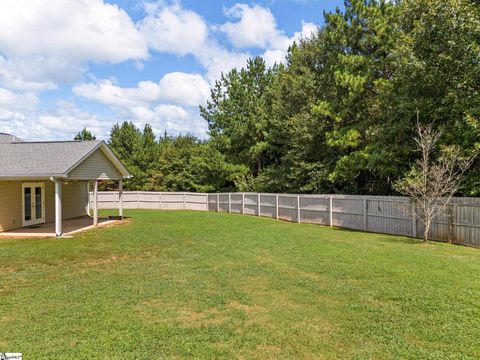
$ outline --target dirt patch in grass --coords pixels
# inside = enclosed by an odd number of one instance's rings
[[[179,319],[183,327],[192,328],[197,328],[208,327],[214,325],[220,325],[229,319],[226,314],[217,309],[213,308],[201,311],[196,311],[190,308],[186,308],[179,312]]]
[[[247,315],[255,315],[265,313],[266,309],[264,307],[257,305],[249,305],[241,303],[237,301],[231,301],[228,306],[233,309],[241,311]]]

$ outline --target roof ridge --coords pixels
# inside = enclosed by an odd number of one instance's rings
[[[45,143],[75,143],[94,142],[101,142],[104,140],[59,140],[57,141],[29,141],[19,142],[7,143],[10,144],[26,144]]]

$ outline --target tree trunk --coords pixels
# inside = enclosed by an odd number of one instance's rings
[[[423,243],[428,243],[429,239],[429,236],[430,224],[428,221],[425,225],[423,235]]]

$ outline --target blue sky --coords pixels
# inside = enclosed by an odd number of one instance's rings
[[[0,132],[8,132],[29,140],[55,139],[71,139],[84,125],[100,138],[106,139],[113,124],[127,120],[142,128],[148,122],[158,135],[166,131],[172,134],[189,133],[206,138],[207,125],[199,115],[198,106],[207,100],[211,84],[224,72],[244,65],[248,57],[262,55],[268,64],[283,61],[288,44],[297,39],[310,36],[317,26],[322,25],[324,11],[333,11],[343,1],[311,0],[268,0],[253,2],[229,1],[193,1],[74,0],[68,1],[28,0],[0,3]]]

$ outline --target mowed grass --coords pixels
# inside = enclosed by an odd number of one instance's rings
[[[183,211],[129,211],[130,223],[119,226],[97,229],[69,239],[32,239],[0,240],[0,351],[22,352],[25,359],[86,359],[241,358],[247,359],[302,358],[373,358],[474,359],[480,357],[480,250],[437,243],[426,246],[407,238],[348,231],[312,225],[291,223],[240,215]]]

